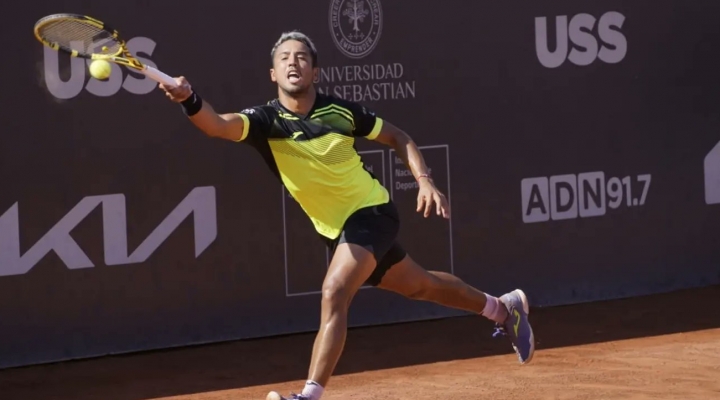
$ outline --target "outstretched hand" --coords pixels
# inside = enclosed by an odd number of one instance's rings
[[[438,217],[442,215],[444,219],[449,219],[450,215],[450,211],[449,204],[444,194],[438,190],[430,179],[424,178],[419,181],[419,189],[417,201],[417,213],[422,211],[425,218],[429,217],[434,205]]]
[[[184,77],[177,77],[179,78],[174,78],[176,82],[176,87],[169,87],[159,83],[159,89],[163,90],[169,99],[174,102],[179,103],[189,98],[192,93],[191,85],[189,83]]]

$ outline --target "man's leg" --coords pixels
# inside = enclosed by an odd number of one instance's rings
[[[352,299],[362,285],[372,273],[376,265],[373,254],[367,250],[355,244],[343,243],[337,247],[322,287],[321,318],[321,325],[314,344],[309,371],[309,379],[318,383],[322,386],[326,386],[335,368],[344,347],[347,330],[347,314]]]
[[[529,310],[527,299],[522,291],[516,290],[497,298],[474,288],[452,274],[436,271],[427,271],[419,265],[408,255],[401,261],[389,268],[377,286],[381,288],[395,292],[412,299],[430,301],[444,306],[473,312],[484,316],[497,324],[498,329],[509,336],[520,362],[524,364],[531,360],[534,352],[534,336],[527,317]],[[381,261],[379,269],[385,267]]]
[[[369,278],[376,266],[376,262],[373,253],[358,245],[347,243],[342,243],[337,246],[322,286],[321,313],[321,324],[314,343],[308,375],[308,380],[301,394],[306,397],[295,397],[300,399],[318,400],[329,381],[343,350],[347,332],[347,314],[352,299],[364,282]],[[267,400],[279,400],[284,399],[274,391],[267,396]]]

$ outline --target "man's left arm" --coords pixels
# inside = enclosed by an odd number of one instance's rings
[[[406,132],[389,122],[378,117],[372,112],[363,107],[359,107],[354,113],[356,136],[361,136],[393,148],[399,157],[410,170],[417,181],[419,188],[416,211],[422,211],[425,217],[429,216],[434,204],[437,215],[441,215],[446,219],[450,217],[449,204],[444,194],[436,187],[430,175],[424,158],[414,141]]]

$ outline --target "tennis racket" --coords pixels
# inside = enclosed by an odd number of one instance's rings
[[[64,13],[49,15],[38,20],[34,27],[34,34],[39,41],[52,49],[70,54],[71,56],[94,60],[104,60],[128,67],[141,73],[158,82],[168,86],[175,87],[176,83],[173,78],[155,68],[143,64],[128,51],[125,41],[120,37],[117,31],[106,24],[92,17],[76,14]],[[82,49],[78,50],[72,47],[73,42],[82,44]]]

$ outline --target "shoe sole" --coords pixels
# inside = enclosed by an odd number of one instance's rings
[[[516,289],[515,292],[517,292],[521,300],[523,307],[524,312],[528,318],[528,327],[530,330],[530,341],[531,345],[528,359],[520,364],[525,364],[529,363],[532,359],[534,355],[535,347],[535,343],[534,334],[529,322],[529,315],[530,311],[529,302],[524,292],[520,289]]]

